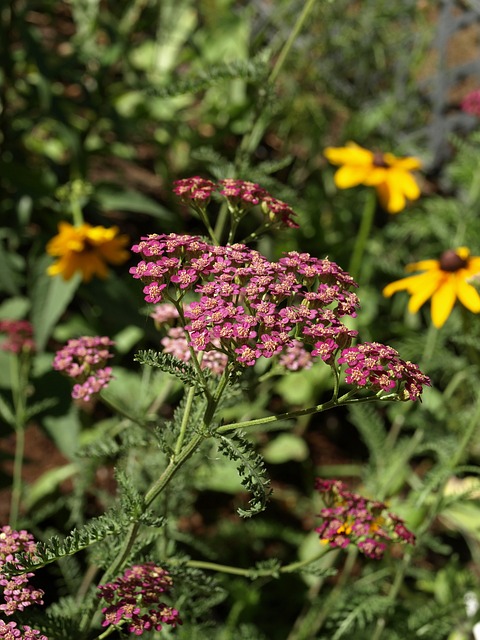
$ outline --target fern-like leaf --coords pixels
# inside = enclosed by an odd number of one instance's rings
[[[195,93],[206,89],[220,82],[229,80],[240,79],[251,82],[261,83],[263,80],[268,70],[265,56],[263,53],[255,58],[247,61],[239,60],[217,65],[211,65],[208,70],[191,77],[174,80],[167,86],[159,88],[149,88],[148,92],[158,97],[167,98],[189,93]]]
[[[35,570],[57,561],[62,558],[73,555],[101,541],[110,536],[123,534],[127,527],[136,519],[129,513],[113,510],[91,520],[81,528],[74,528],[63,540],[56,536],[52,536],[48,542],[41,542],[37,543],[35,555],[24,553],[18,553],[15,559],[23,569],[19,570],[18,565],[14,563],[5,563],[2,568],[3,573],[10,575],[16,575]]]
[[[141,364],[157,368],[176,377],[188,386],[192,386],[196,384],[198,380],[198,376],[193,366],[175,357],[171,354],[163,353],[150,349],[140,351],[134,356],[134,360]],[[207,369],[204,373],[206,374]]]
[[[250,517],[261,512],[265,509],[267,501],[271,492],[269,479],[267,475],[263,459],[254,449],[252,444],[246,440],[243,433],[238,433],[231,436],[218,436],[220,452],[230,459],[238,463],[237,469],[243,485],[252,495],[249,501],[249,509],[245,510],[240,508],[237,510],[240,516],[245,517]]]

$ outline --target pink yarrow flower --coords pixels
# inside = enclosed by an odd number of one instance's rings
[[[7,351],[14,353],[31,352],[35,351],[35,345],[33,337],[33,327],[29,321],[23,320],[0,320],[0,334],[4,334],[4,339],[0,341],[0,350]]]
[[[181,179],[174,182],[174,192],[184,203],[191,204],[196,211],[200,209],[204,211],[215,191],[227,201],[229,211],[233,218],[237,222],[254,207],[258,207],[263,217],[262,223],[257,233],[273,228],[285,227],[298,228],[295,218],[296,214],[288,204],[271,196],[268,191],[256,183],[247,180],[227,178],[216,183],[198,176],[189,178]]]
[[[72,397],[77,400],[88,402],[107,386],[113,377],[111,367],[106,366],[107,360],[113,357],[108,349],[115,344],[106,336],[84,337],[69,340],[66,346],[57,351],[53,363],[53,368],[76,381],[72,391]]]
[[[158,303],[162,299],[178,309],[180,304],[184,305],[182,318],[179,321],[185,331],[189,356],[181,334],[170,334],[164,344],[172,352],[182,353],[184,358],[191,356],[190,348],[196,353],[221,353],[221,359],[232,368],[253,367],[259,359],[281,359],[284,364],[294,348],[302,356],[292,367],[309,366],[314,358],[320,358],[330,366],[336,366],[336,359],[346,366],[346,382],[359,388],[398,393],[402,399],[419,399],[423,386],[430,383],[415,365],[400,359],[396,351],[373,342],[360,347],[349,347],[358,332],[348,328],[343,319],[345,316],[355,317],[359,302],[353,290],[357,286],[352,277],[329,259],[318,259],[307,253],[287,252],[276,263],[268,260],[258,252],[242,244],[215,246],[198,237],[174,234],[154,234],[145,237],[131,251],[140,254],[140,260],[129,272],[144,283],[145,301]],[[186,295],[198,298],[185,305],[183,301]],[[171,339],[181,339],[176,347]],[[166,261],[176,266],[167,268]]]
[[[464,112],[477,117],[480,118],[480,89],[475,89],[466,95],[463,99],[461,103],[461,108]]]
[[[333,548],[344,548],[351,544],[355,545],[365,556],[374,559],[381,559],[388,545],[396,542],[415,544],[415,535],[407,529],[402,519],[389,512],[385,503],[368,499],[358,494],[350,492],[342,481],[316,479],[316,489],[320,494],[325,504],[319,515],[322,519],[322,524],[314,530],[319,534],[321,542],[329,545]]]
[[[33,629],[27,625],[22,625],[19,627],[16,622],[12,621],[8,623],[0,620],[0,639],[7,640],[48,640],[47,636],[43,635],[39,630]]]
[[[144,631],[153,630],[160,631],[165,624],[175,627],[182,624],[178,611],[161,600],[161,594],[169,595],[173,585],[172,579],[168,572],[150,562],[140,565],[133,566],[113,582],[98,586],[99,596],[109,604],[101,610],[105,618],[102,624],[104,627],[112,625],[116,626],[125,625],[130,633],[142,636]]]
[[[180,197],[185,202],[194,201],[192,202],[206,204],[210,199],[212,194],[217,188],[215,183],[211,181],[195,175],[194,177],[176,180],[174,183],[174,193]]]
[[[417,365],[401,359],[397,351],[391,347],[374,342],[361,344],[344,349],[338,359],[338,364],[345,364],[346,382],[354,386],[367,388],[377,392],[382,391],[388,393],[394,391],[402,395],[403,399],[416,400],[420,398],[424,386],[430,386],[430,379],[421,372]]]
[[[222,247],[211,245],[197,237],[155,234],[144,238],[132,248],[133,252],[141,254],[141,261],[130,270],[133,276],[143,281],[146,302],[152,301],[151,290],[158,292],[155,302],[161,297],[179,303],[187,291],[198,295],[198,299],[185,306],[186,330],[190,346],[196,351],[219,351],[241,366],[253,366],[260,357],[271,358],[289,350],[296,340],[301,342],[305,351],[311,351],[314,344],[324,337],[315,334],[314,327],[342,327],[335,334],[329,333],[327,338],[336,339],[342,332],[342,339],[336,348],[345,344],[343,333],[353,338],[357,333],[346,328],[338,319],[345,315],[354,315],[358,304],[356,297],[349,289],[356,286],[352,278],[334,263],[317,259],[307,254],[290,253],[277,263],[270,262],[259,253],[241,244]],[[153,269],[145,269],[145,263],[162,266],[167,257],[178,261],[175,271],[165,270],[160,274]],[[330,288],[327,304],[321,299],[308,299],[308,295],[327,283]]]
[[[17,556],[20,552],[35,556],[36,544],[32,535],[25,530],[15,531],[7,524],[0,529],[0,583],[4,602],[0,604],[0,610],[8,616],[12,615],[18,611],[23,611],[26,607],[37,604],[43,604],[43,591],[35,588],[29,583],[29,579],[35,575],[31,572],[26,572],[11,576],[3,568],[7,563],[12,565],[19,570],[23,569],[22,565]]]

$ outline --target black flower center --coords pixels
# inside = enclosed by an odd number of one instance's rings
[[[383,153],[377,150],[374,154],[373,161],[373,165],[376,167],[383,168],[387,168],[390,166],[387,161],[386,161]]]
[[[455,272],[468,266],[468,260],[461,257],[453,250],[446,250],[441,256],[439,261],[440,265],[440,269],[447,272]]]

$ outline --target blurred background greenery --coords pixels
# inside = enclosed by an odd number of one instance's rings
[[[292,431],[259,436],[258,442],[272,473],[277,499],[270,518],[249,524],[246,540],[259,558],[292,553],[299,543],[298,528],[311,528],[312,506],[307,506],[314,475],[348,476],[362,482],[373,496],[395,500],[407,485],[404,509],[414,523],[433,492],[442,492],[454,471],[445,467],[476,407],[480,366],[479,318],[458,307],[440,331],[431,328],[428,303],[415,317],[406,311],[407,295],[382,298],[382,287],[401,276],[407,263],[439,256],[444,250],[467,244],[473,255],[480,255],[480,135],[478,119],[460,111],[461,98],[480,84],[479,9],[474,2],[419,0],[313,1],[306,21],[286,51],[291,31],[308,3],[288,0],[242,2],[233,0],[118,0],[115,4],[98,0],[15,0],[1,5],[0,152],[0,263],[1,319],[31,319],[39,346],[32,374],[32,402],[38,404],[35,447],[53,442],[64,458],[46,483],[40,461],[26,512],[41,531],[42,522],[60,528],[54,501],[80,447],[93,443],[111,419],[104,409],[87,416],[69,405],[68,384],[50,370],[53,351],[68,338],[84,334],[108,335],[117,342],[117,381],[111,392],[121,407],[139,401],[132,356],[138,348],[159,347],[159,336],[145,309],[139,285],[128,274],[128,264],[114,268],[107,281],[67,282],[46,276],[46,244],[77,207],[90,225],[117,226],[135,243],[145,233],[201,232],[201,225],[171,194],[173,180],[183,177],[241,178],[257,182],[297,210],[300,229],[262,238],[258,248],[272,259],[291,249],[331,258],[347,270],[369,192],[364,186],[338,192],[322,150],[353,140],[364,147],[422,159],[422,199],[394,217],[378,207],[359,275],[361,309],[355,321],[361,339],[385,342],[397,348],[403,358],[419,363],[434,382],[422,405],[356,409],[301,419]],[[467,497],[438,520],[439,534],[423,541],[424,560],[409,570],[410,595],[415,593],[415,607],[405,597],[400,607],[413,630],[428,629],[422,637],[444,637],[463,624],[462,596],[476,572],[469,569],[480,559],[480,507]],[[266,381],[229,410],[235,419],[248,419],[255,413],[316,404],[329,397],[329,369],[320,365],[291,377]],[[229,468],[217,477],[199,471],[196,488],[213,492],[206,506],[217,520],[215,534],[227,550],[236,532],[230,519],[222,523],[220,513],[231,513],[231,500],[239,488]],[[293,622],[294,611],[286,611],[286,622],[260,620],[262,609],[276,606],[239,583],[232,587],[241,606],[229,620],[232,630],[240,618],[257,625],[253,637],[287,638],[283,625]],[[346,597],[331,616],[330,627],[345,619],[330,638],[342,638],[354,630],[358,637],[371,638],[367,618],[349,616],[351,602]],[[477,433],[469,445],[460,476],[478,475],[480,439]],[[75,479],[69,524],[82,520],[80,495],[88,481]],[[0,354],[0,388],[3,407],[12,387],[6,354]],[[439,612],[454,594],[457,615],[427,617],[427,603],[433,596]],[[95,475],[112,461],[95,458],[87,475],[93,487]],[[165,380],[153,379],[142,404],[148,406]],[[315,602],[317,583],[306,583],[300,593]],[[165,415],[180,391],[174,387],[167,393]],[[404,637],[395,618],[388,638]],[[109,500],[98,485],[92,491],[100,502]],[[12,432],[5,419],[2,436]],[[56,397],[54,408],[41,404]],[[201,534],[209,530],[202,515]]]

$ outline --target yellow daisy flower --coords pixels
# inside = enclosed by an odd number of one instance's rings
[[[123,248],[129,241],[128,236],[119,234],[119,230],[116,226],[109,228],[98,226],[93,227],[89,224],[85,223],[78,226],[74,226],[66,222],[60,222],[58,227],[59,233],[50,240],[46,247],[46,252],[59,259],[47,269],[47,273],[51,276],[61,275],[64,280],[70,280],[77,271],[81,272],[83,281],[88,282],[95,276],[106,278],[108,274],[107,264],[119,265],[129,259],[129,253]]]
[[[345,147],[327,147],[324,152],[325,157],[334,165],[340,165],[334,176],[335,185],[341,190],[362,184],[366,186],[374,186],[381,204],[390,213],[398,213],[404,209],[408,200],[414,200],[419,198],[421,192],[411,172],[420,168],[421,164],[419,160],[413,157],[399,158],[390,153],[372,152],[350,141]]]
[[[444,251],[439,260],[430,259],[407,265],[406,271],[424,271],[422,273],[407,277],[389,284],[383,289],[383,293],[387,298],[399,291],[406,290],[411,296],[408,307],[410,313],[416,313],[428,299],[432,297],[431,308],[432,323],[438,328],[443,326],[450,314],[457,299],[468,309],[474,313],[480,313],[480,296],[478,291],[467,281],[480,272],[480,257],[470,256],[470,251],[465,246],[453,250]]]

